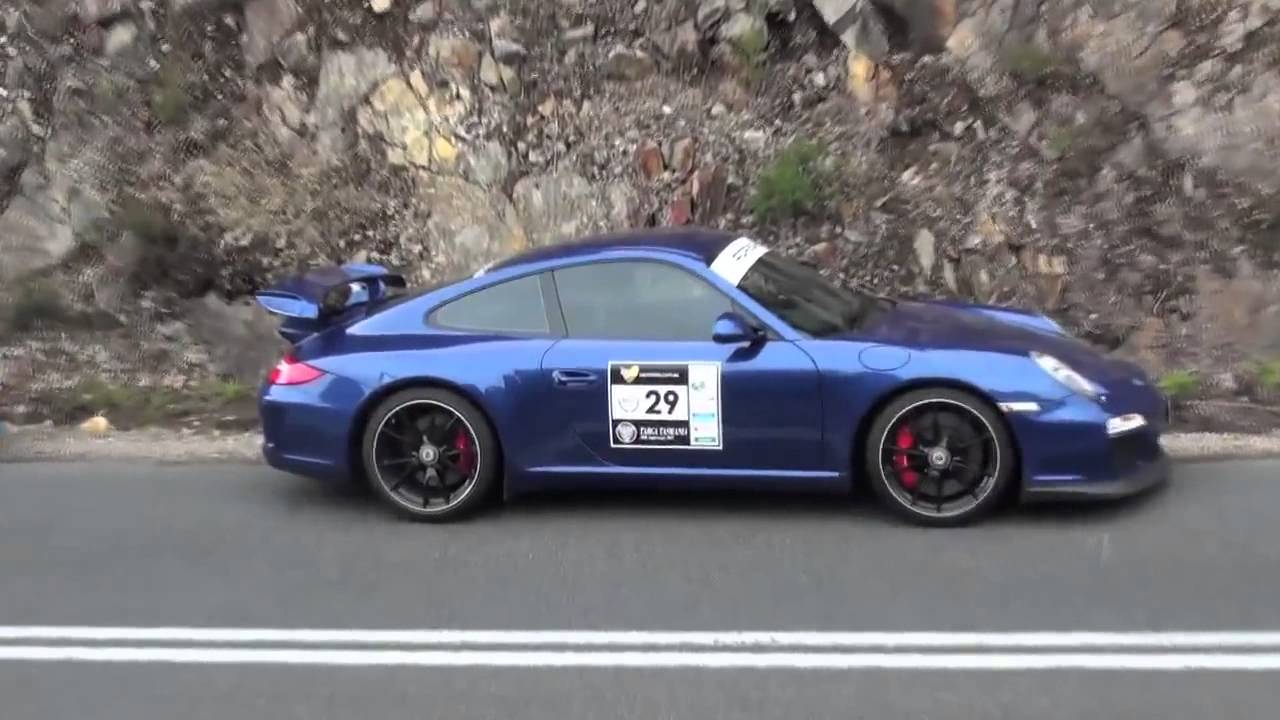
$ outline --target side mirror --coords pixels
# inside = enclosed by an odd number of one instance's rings
[[[732,312],[725,312],[718,317],[713,325],[712,338],[714,342],[722,344],[735,344],[756,342],[761,336],[761,332],[752,326],[739,314]]]

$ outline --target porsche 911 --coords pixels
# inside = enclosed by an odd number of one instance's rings
[[[326,480],[367,482],[387,508],[413,520],[440,522],[467,517],[490,502],[559,489],[691,490],[849,493],[861,487],[902,519],[927,526],[961,525],[987,516],[1008,501],[1110,499],[1139,494],[1165,482],[1170,464],[1159,442],[1168,420],[1168,402],[1138,366],[1097,351],[1043,314],[1009,307],[890,297],[830,280],[815,268],[741,234],[708,229],[633,229],[525,251],[462,277],[428,287],[408,287],[404,276],[379,265],[353,264],[315,268],[255,294],[259,304],[278,316],[290,349],[262,384],[259,401],[265,461],[288,473]]]

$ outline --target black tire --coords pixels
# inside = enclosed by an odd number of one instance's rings
[[[873,420],[865,440],[864,470],[869,484],[882,505],[900,518],[919,526],[950,527],[971,524],[985,517],[1001,505],[1016,477],[1017,454],[1003,419],[990,404],[970,393],[947,388],[927,388],[908,392],[892,400]],[[919,430],[920,447],[901,448],[903,426],[909,439]],[[957,444],[948,435],[967,429],[973,434]],[[954,506],[944,506],[942,498],[950,497],[947,487],[955,493]],[[915,472],[915,484],[911,486],[909,474]],[[896,468],[898,462],[908,463],[908,467]],[[924,485],[932,486],[926,498]],[[975,453],[975,448],[981,449],[980,460]],[[934,452],[939,449],[946,450],[945,455]],[[923,431],[916,424],[925,423]]]
[[[453,391],[429,387],[414,387],[394,393],[379,404],[370,415],[363,432],[362,443],[362,467],[368,483],[379,500],[401,516],[415,521],[441,523],[459,520],[470,516],[488,501],[499,482],[501,470],[501,455],[494,432],[484,415],[473,403]],[[435,507],[424,507],[431,500],[427,493],[447,492],[444,477],[448,474],[443,465],[427,465],[421,458],[421,452],[410,452],[402,457],[417,457],[413,462],[395,459],[417,442],[419,446],[428,442],[425,429],[418,437],[409,437],[407,443],[397,439],[417,431],[416,423],[406,427],[401,418],[417,423],[408,412],[419,410],[433,423],[452,412],[461,422],[444,429],[458,433],[468,432],[474,443],[473,468],[455,490],[457,497],[446,496],[446,503]],[[414,473],[425,473],[439,467],[434,478],[440,488],[430,487],[428,480],[419,478]],[[385,471],[393,461],[398,473],[410,473],[413,477],[394,477]],[[422,504],[416,504],[408,494],[421,486]],[[441,444],[442,452],[432,453],[439,463],[445,451],[455,451]],[[416,461],[419,471],[409,469]],[[397,429],[395,436],[390,429],[393,423]],[[392,460],[385,459],[388,452],[392,455]]]

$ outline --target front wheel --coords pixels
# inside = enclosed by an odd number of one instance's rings
[[[402,390],[385,399],[371,414],[363,435],[362,458],[368,482],[381,500],[400,515],[419,521],[444,522],[459,519],[476,510],[490,494],[498,478],[500,457],[495,436],[483,414],[468,400],[451,391],[425,387]]]
[[[1010,436],[1000,416],[986,403],[969,393],[945,388],[912,391],[892,401],[875,419],[866,438],[865,468],[871,486],[883,505],[901,517],[916,524],[931,526],[954,526],[972,523],[995,509],[1014,478],[1015,454]]]

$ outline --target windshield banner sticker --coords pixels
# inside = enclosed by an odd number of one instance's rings
[[[719,275],[736,287],[747,272],[761,256],[767,252],[768,248],[746,237],[740,237],[727,245],[717,256],[710,265],[711,271]]]
[[[612,448],[688,448],[721,449],[720,394],[720,364],[711,362],[661,363],[609,362],[609,409]]]

